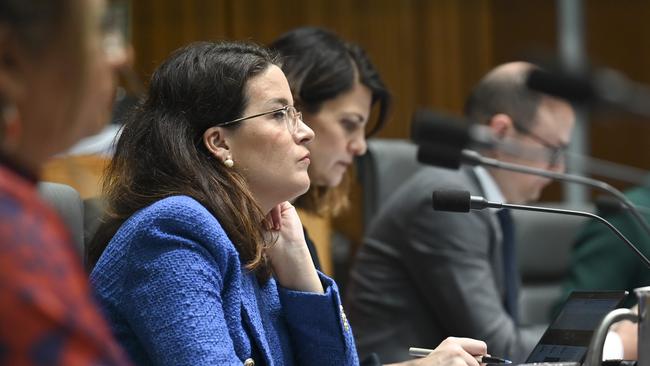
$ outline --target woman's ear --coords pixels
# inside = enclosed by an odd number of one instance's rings
[[[229,146],[226,140],[226,130],[222,127],[211,127],[204,132],[203,137],[203,142],[208,151],[219,160],[223,162],[228,167],[232,167],[234,164]]]
[[[492,116],[489,121],[488,125],[492,131],[495,136],[500,139],[504,138],[511,133],[511,131],[514,127],[513,121],[511,117],[506,114],[500,113]]]

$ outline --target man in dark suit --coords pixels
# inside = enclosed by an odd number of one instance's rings
[[[525,203],[537,200],[542,189],[549,181],[543,178],[504,171],[480,168],[470,168],[454,171],[425,167],[412,177],[389,198],[371,224],[352,273],[348,294],[348,315],[354,330],[360,355],[376,351],[384,362],[407,359],[409,346],[431,347],[449,336],[470,337],[486,341],[490,353],[521,361],[538,340],[517,328],[517,295],[519,279],[515,260],[513,227],[507,210],[476,211],[469,214],[437,212],[431,208],[431,191],[439,189],[463,189],[495,201]],[[570,105],[562,101],[530,91],[525,86],[525,77],[534,66],[521,62],[499,66],[483,78],[467,100],[465,112],[468,119],[488,125],[496,137],[523,147],[517,155],[496,150],[481,153],[500,160],[557,171],[564,170],[563,151],[568,144],[575,117]]]

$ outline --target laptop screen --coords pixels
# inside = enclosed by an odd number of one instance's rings
[[[526,361],[526,363],[543,362],[582,362],[588,349],[592,334],[607,313],[619,306],[628,292],[620,291],[618,292],[573,292],[569,297],[558,315],[546,331]]]

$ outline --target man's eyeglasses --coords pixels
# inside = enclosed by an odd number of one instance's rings
[[[563,145],[557,145],[551,143],[547,140],[532,132],[527,128],[516,122],[513,123],[514,127],[518,132],[527,136],[544,147],[548,151],[548,155],[547,159],[549,166],[553,167],[564,161],[567,146]]]
[[[246,120],[262,116],[272,114],[276,114],[272,117],[279,119],[282,119],[286,124],[287,128],[291,135],[295,134],[302,119],[302,113],[296,110],[294,106],[288,105],[281,108],[249,116],[243,117],[229,121],[217,124],[217,126],[224,126],[232,124]]]

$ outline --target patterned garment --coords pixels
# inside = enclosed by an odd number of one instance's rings
[[[0,164],[0,365],[123,365],[128,364],[124,354],[114,341],[91,296],[90,290],[78,256],[74,251],[69,234],[55,212],[39,198],[34,181],[30,177],[18,175],[16,170]]]

